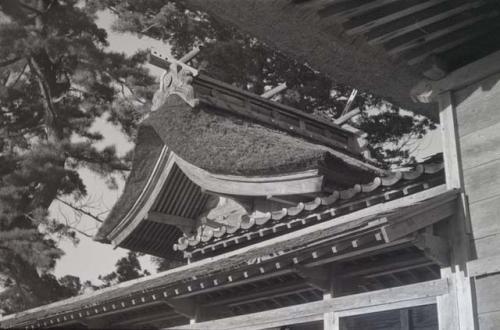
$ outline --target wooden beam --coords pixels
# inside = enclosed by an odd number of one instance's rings
[[[194,47],[191,51],[186,54],[179,59],[179,62],[186,63],[187,63],[195,57],[197,56],[200,51],[200,48],[198,47]]]
[[[190,319],[194,319],[196,317],[197,311],[197,306],[194,299],[186,298],[175,298],[173,299],[169,299],[165,301],[167,304],[179,314],[185,317]]]
[[[417,12],[431,7],[439,3],[443,2],[443,0],[429,0],[425,1],[417,0],[409,0],[403,2],[399,1],[387,6],[383,10],[377,11],[377,14],[368,13],[365,15],[354,18],[345,24],[347,35],[353,35],[365,32],[373,28]]]
[[[264,177],[249,177],[213,174],[206,171],[191,164],[176,156],[176,163],[191,181],[195,182],[203,189],[217,193],[239,196],[247,196],[288,195],[321,192],[323,183],[323,176],[318,174],[318,171],[314,170],[285,175],[279,175]]]
[[[202,329],[209,330],[214,329],[223,330],[227,329],[242,330],[264,329],[275,326],[292,324],[298,320],[321,316],[325,313],[331,311],[341,312],[376,306],[381,307],[382,310],[388,310],[393,309],[391,304],[414,301],[418,302],[422,299],[440,296],[448,293],[448,284],[447,280],[436,280],[399,287],[363,293],[335,298],[282,308],[256,313],[190,325],[178,326],[170,329]]]
[[[400,301],[385,305],[377,305],[363,308],[359,308],[347,311],[338,312],[339,317],[346,317],[381,312],[389,310],[393,310],[400,309],[409,308],[428,305],[435,304],[437,297],[427,297],[418,299],[405,301]]]
[[[419,30],[414,31],[389,40],[384,43],[384,48],[387,49],[387,53],[391,55],[396,55],[402,52],[422,45],[450,33],[468,26],[486,18],[498,15],[498,11],[493,11],[475,15],[471,17],[466,15],[465,17],[457,20],[451,20],[437,23],[427,26],[425,31]]]
[[[242,304],[247,303],[255,299],[275,297],[287,294],[294,293],[302,289],[310,289],[307,281],[303,280],[298,280],[291,282],[286,282],[281,285],[274,285],[271,287],[261,287],[248,293],[243,293],[239,292],[236,294],[224,297],[220,299],[214,299],[202,306],[216,306],[234,304]]]
[[[282,83],[266,92],[260,95],[262,97],[268,99],[270,99],[277,94],[278,94],[287,89],[287,85],[286,83]]]
[[[331,292],[331,274],[328,268],[324,266],[320,267],[309,268],[297,265],[294,268],[297,274],[304,278],[309,283],[314,287],[326,293]]]
[[[353,251],[338,255],[334,255],[334,256],[311,262],[307,264],[308,267],[312,267],[327,264],[332,262],[336,262],[342,260],[351,260],[368,256],[378,254],[392,250],[400,249],[404,247],[411,246],[414,238],[404,238],[402,239],[388,243],[372,246],[362,249],[358,249]]]
[[[391,257],[383,260],[376,260],[372,262],[363,263],[358,266],[345,269],[342,273],[341,276],[346,278],[349,277],[369,276],[367,275],[379,276],[384,274],[387,272],[399,272],[419,267],[423,267],[433,263],[418,253],[412,253],[410,254],[403,254],[395,257]]]
[[[170,64],[174,63],[181,67],[192,74],[194,76],[198,76],[198,70],[197,70],[181,61],[176,59],[170,55],[166,55],[162,54],[155,50],[152,50],[149,55],[149,61],[151,64],[166,70],[170,70]],[[191,56],[191,52],[185,55]],[[189,60],[191,58],[185,57]]]
[[[496,73],[500,72],[500,50],[479,60],[450,73],[447,77],[439,81],[432,83],[431,89],[436,96],[442,94],[447,91],[451,91],[460,89],[466,86],[471,85]],[[442,115],[449,116],[445,110],[449,106],[447,105],[452,103],[447,102],[440,107]],[[433,100],[437,101],[438,97],[434,97]],[[444,119],[443,117],[440,122]]]
[[[342,116],[344,116],[349,112],[353,102],[354,102],[355,99],[358,92],[358,90],[357,89],[353,89],[342,112]]]
[[[416,240],[414,244],[418,248],[424,252],[427,257],[435,262],[442,267],[449,266],[450,257],[449,252],[449,242],[445,239],[434,235],[423,233],[418,235]]]
[[[157,312],[151,314],[146,312],[140,316],[134,317],[127,316],[126,320],[121,320],[110,324],[110,328],[134,328],[141,324],[155,322],[163,320],[166,320],[174,318],[178,318],[180,316],[174,311],[170,310],[161,311]]]
[[[446,51],[458,46],[470,40],[490,32],[492,28],[498,25],[498,17],[494,17],[489,19],[480,21],[447,34],[428,42],[418,47],[410,49],[400,54],[401,57],[406,60],[408,64],[415,65],[421,62],[430,55]]]
[[[336,119],[335,120],[334,122],[339,125],[341,125],[348,121],[352,118],[357,115],[361,112],[359,108],[357,108],[344,114],[340,117]],[[359,132],[361,132],[360,130]]]
[[[431,24],[438,22],[442,25],[442,21],[470,9],[480,7],[485,1],[469,1],[459,0],[457,1],[447,1],[412,15],[410,20],[407,16],[397,20],[370,30],[366,35],[369,44],[374,45],[383,43],[400,36],[410,34],[417,30],[426,31],[422,33],[430,33],[432,28]],[[453,18],[449,21],[455,21]]]
[[[338,17],[346,20],[351,17],[358,16],[367,12],[398,1],[399,0],[376,0],[368,2],[361,0],[349,1],[331,1],[331,3],[324,6],[318,11],[319,17],[325,17],[329,16]]]
[[[456,195],[441,201],[437,204],[431,204],[423,209],[419,209],[417,214],[413,214],[407,215],[401,214],[397,217],[401,220],[382,227],[382,231],[383,237],[386,242],[390,242],[416,232],[418,230],[429,226],[456,213]]]
[[[273,299],[280,298],[281,298],[285,299],[289,301],[292,300],[289,295],[294,294],[307,292],[311,292],[312,289],[310,287],[306,287],[302,286],[295,289],[295,291],[282,292],[278,292],[268,295],[262,295],[249,300],[236,302],[229,304],[230,307],[232,307],[244,305],[251,305],[259,302],[266,303]]]
[[[198,294],[204,294],[225,289],[229,289],[233,287],[238,286],[244,285],[272,278],[293,273],[293,269],[285,269],[277,271],[263,274],[232,282],[227,282],[217,286],[211,286],[205,289],[201,289],[196,291],[185,293],[180,296],[184,298],[200,295]]]

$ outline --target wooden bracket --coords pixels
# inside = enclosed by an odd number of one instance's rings
[[[423,233],[418,235],[417,236],[414,244],[418,249],[422,250],[427,257],[435,262],[442,267],[448,266],[450,263],[449,251],[450,251],[449,245],[447,240],[441,237],[433,235],[427,233]]]
[[[399,218],[397,220],[381,228],[384,240],[387,242],[391,242],[416,232],[441,220],[451,216],[456,213],[456,194],[450,197],[427,206],[422,206],[422,209],[418,209],[415,213],[405,214],[401,211],[392,216]]]
[[[182,315],[190,319],[192,319],[196,318],[198,310],[194,299],[190,298],[176,298],[174,299],[170,299],[165,301],[167,305],[174,309],[177,313]]]
[[[331,292],[331,273],[329,268],[325,267],[319,267],[309,268],[297,265],[294,268],[297,274],[305,278],[307,282],[316,288],[326,293]]]

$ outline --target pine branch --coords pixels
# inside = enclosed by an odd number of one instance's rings
[[[128,85],[123,79],[119,78],[108,72],[105,72],[106,75],[117,82],[121,87],[121,93],[126,99],[125,91],[124,89],[126,88],[136,101],[142,104],[147,104],[144,100],[137,96],[137,95],[133,89],[133,88]]]
[[[35,74],[39,85],[40,92],[44,100],[44,107],[46,111],[46,128],[48,137],[55,137],[50,133],[54,133],[57,140],[59,137],[56,121],[57,122],[58,117],[57,112],[52,101],[52,95],[50,87],[45,76],[36,60],[32,56],[29,62],[31,71]]]
[[[24,8],[37,14],[37,15],[41,15],[44,13],[42,12],[36,8],[35,8],[24,3],[20,1],[19,0],[19,5]]]
[[[84,162],[92,164],[107,165],[113,170],[118,171],[129,171],[132,169],[128,165],[118,160],[107,163],[101,159],[95,159],[91,157],[87,157],[83,154],[79,154],[71,153],[70,156],[75,159]]]
[[[56,200],[78,212],[87,216],[100,223],[103,223],[103,220],[102,220],[97,216],[85,210],[84,209],[73,204],[56,197]]]
[[[22,57],[17,57],[9,60],[7,60],[0,62],[0,67],[4,67],[12,64],[22,59]]]

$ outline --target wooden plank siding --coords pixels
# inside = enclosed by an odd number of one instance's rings
[[[500,252],[500,220],[498,216],[500,212],[500,74],[495,74],[483,80],[453,92],[453,97],[457,114],[458,130],[462,154],[462,160],[465,189],[469,199],[469,208],[473,233],[475,240],[476,252],[479,258],[493,255]]]
[[[500,285],[497,284],[500,282],[500,274],[497,274],[476,279],[475,283],[476,289],[476,293],[478,298],[477,303],[477,311],[479,316],[480,330],[489,329],[498,329],[500,325],[500,303],[498,298],[500,295]]]

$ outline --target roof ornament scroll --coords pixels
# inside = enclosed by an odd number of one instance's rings
[[[164,104],[169,96],[174,95],[180,96],[189,106],[194,107],[198,104],[198,100],[195,98],[193,86],[191,85],[193,78],[198,75],[198,70],[186,64],[190,60],[196,56],[201,49],[196,48],[178,60],[169,55],[160,54],[157,50],[150,53],[150,63],[165,70],[160,79],[160,88],[154,93],[151,111],[156,111]]]

